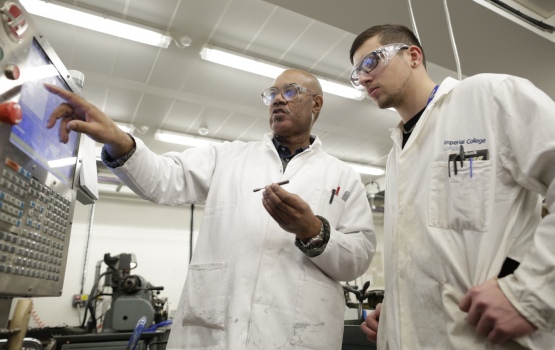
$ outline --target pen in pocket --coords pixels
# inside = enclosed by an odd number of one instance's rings
[[[336,189],[332,189],[332,193],[329,201],[329,204],[332,204],[334,197],[336,193]]]

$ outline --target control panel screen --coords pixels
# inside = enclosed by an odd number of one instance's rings
[[[22,83],[19,103],[22,110],[23,119],[19,124],[13,127],[10,137],[10,142],[20,149],[35,161],[69,187],[72,188],[77,161],[77,154],[79,143],[79,134],[74,132],[70,133],[68,142],[64,144],[59,141],[58,134],[59,130],[57,126],[51,129],[46,129],[46,123],[50,115],[58,105],[65,101],[59,97],[50,93],[44,88],[43,84],[47,83],[71,90],[37,41],[33,39],[26,65],[21,71]]]

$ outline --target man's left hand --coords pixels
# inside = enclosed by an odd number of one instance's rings
[[[296,234],[299,239],[304,242],[317,235],[320,231],[322,223],[313,213],[309,205],[298,196],[287,191],[275,183],[266,187],[263,193],[263,205],[273,219],[286,231]]]
[[[488,280],[482,284],[472,287],[461,300],[458,307],[463,311],[468,313],[467,318],[468,323],[476,327],[476,331],[478,335],[486,337],[491,344],[501,344],[509,340],[533,333],[537,328],[533,325],[516,310],[499,287],[497,280]]]

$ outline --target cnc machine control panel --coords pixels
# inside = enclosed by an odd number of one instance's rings
[[[0,1],[0,19],[2,23],[0,30],[0,296],[59,296],[62,292],[72,220],[80,169],[80,135],[72,133],[67,144],[59,141],[57,127],[46,129],[46,123],[51,112],[64,101],[45,90],[43,83],[53,84],[80,94],[80,90],[50,45],[34,25],[31,17],[18,1]]]

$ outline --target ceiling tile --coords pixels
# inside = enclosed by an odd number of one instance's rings
[[[116,60],[112,75],[116,77],[143,83],[147,83],[153,66],[156,62],[160,51],[164,49],[127,40],[121,39],[116,50]]]

